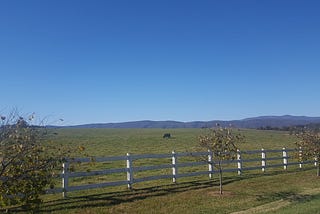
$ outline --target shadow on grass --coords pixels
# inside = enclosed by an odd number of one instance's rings
[[[68,210],[89,208],[98,207],[105,207],[141,200],[148,198],[162,196],[170,195],[170,194],[202,189],[213,187],[218,185],[220,183],[216,180],[204,180],[200,181],[182,182],[181,183],[143,188],[121,191],[110,192],[104,193],[94,194],[79,196],[72,196],[65,199],[61,199],[45,202],[36,213],[41,213],[56,212],[64,210],[64,211]],[[233,182],[244,179],[240,177],[236,179],[232,178],[232,180],[225,178],[225,184]],[[10,211],[16,213],[29,211],[19,208]]]
[[[106,193],[95,194],[83,196],[77,196],[69,197],[66,199],[60,199],[52,202],[44,203],[40,211],[44,213],[62,210],[69,210],[82,208],[99,207],[103,207],[115,205],[141,200],[152,197],[164,196],[169,194],[183,192],[192,190],[201,189],[215,186],[216,181],[210,181],[197,181],[175,184],[166,185],[144,188],[122,191]]]
[[[168,195],[174,193],[179,193],[194,190],[204,189],[212,187],[218,187],[220,182],[216,179],[211,180],[206,180],[183,182],[175,184],[163,185],[145,188],[140,188],[131,190],[118,191],[78,196],[72,196],[65,199],[59,199],[46,202],[35,213],[43,213],[63,211],[71,211],[74,209],[80,209],[98,207],[105,207],[141,200],[148,198]],[[277,200],[282,199],[296,201],[300,202],[301,201],[311,200],[313,196],[307,195],[299,195],[292,192],[282,192],[263,196],[258,196],[258,200]],[[281,174],[289,174],[298,172],[296,171],[272,171],[267,173],[248,174],[237,176],[224,177],[223,184],[224,185],[247,179],[265,176],[273,176]],[[21,208],[18,208],[10,211],[14,213],[29,211]],[[306,171],[309,169],[305,169],[301,171]]]

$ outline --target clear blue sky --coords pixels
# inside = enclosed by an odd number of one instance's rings
[[[147,0],[143,1],[135,0],[53,0],[1,0],[0,5],[0,114],[5,114],[15,107],[24,114],[35,112],[38,117],[47,118],[50,124],[60,118],[64,119],[63,125],[76,124],[141,120],[173,120],[186,121],[223,119],[227,120],[266,115],[282,115],[287,114],[313,116],[320,116],[320,1],[272,0],[265,1],[251,0],[201,1]]]

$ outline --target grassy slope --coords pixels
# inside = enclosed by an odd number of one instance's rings
[[[228,177],[224,180],[225,196],[217,195],[218,186],[217,176],[210,182],[206,176],[180,179],[178,184],[172,184],[169,179],[136,184],[133,191],[128,191],[125,186],[115,187],[70,193],[70,198],[63,200],[60,195],[50,195],[44,196],[45,203],[41,210],[42,212],[63,213],[183,213],[229,213],[246,209],[293,195],[298,193],[307,188],[320,188],[319,179],[315,177],[315,170],[298,171],[292,167],[288,172],[278,171],[269,171],[264,175],[257,171],[239,176],[232,174],[227,174]],[[84,145],[88,154],[95,156],[107,156],[124,155],[128,152],[135,154],[152,153],[170,153],[173,149],[179,152],[192,151],[197,144],[197,137],[205,131],[197,129],[95,129],[57,129],[58,134],[54,140],[72,146]],[[248,142],[240,146],[241,150],[252,149],[280,149],[284,146],[293,148],[294,139],[284,132],[248,130],[243,130]],[[173,139],[163,139],[162,134],[167,132],[171,133]],[[91,182],[96,182],[104,178],[94,178]],[[304,182],[307,177],[309,182]]]

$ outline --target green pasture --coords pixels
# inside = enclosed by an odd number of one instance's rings
[[[56,129],[51,131],[56,133],[52,140],[59,143],[73,147],[84,146],[88,154],[92,156],[119,156],[126,155],[126,153],[137,154],[154,154],[171,153],[172,149],[178,152],[186,152],[193,151],[198,145],[198,137],[206,133],[207,129],[75,129],[69,128],[71,129]],[[245,129],[239,131],[246,136],[246,143],[239,145],[241,150],[260,149],[280,149],[283,147],[294,148],[294,137],[289,135],[287,132],[273,131],[266,131]],[[163,133],[170,133],[172,137],[169,139],[163,139]]]
[[[266,174],[258,170],[247,172],[240,176],[235,173],[224,173],[224,195],[218,195],[218,175],[214,175],[214,179],[210,180],[207,175],[177,179],[177,183],[173,184],[171,179],[165,179],[133,184],[133,190],[128,190],[126,186],[110,187],[68,193],[69,198],[63,199],[61,194],[43,195],[44,203],[40,208],[39,213],[231,213],[245,210],[279,200],[290,201],[290,205],[278,210],[282,213],[300,213],[295,211],[310,205],[311,209],[301,213],[312,213],[319,208],[319,192],[309,197],[302,192],[306,190],[320,188],[320,181],[311,165],[308,165],[301,170],[296,166],[290,166],[286,172],[280,167],[276,169],[267,169]],[[49,130],[55,133],[49,143],[66,145],[73,149],[84,145],[86,154],[93,157],[122,156],[128,154],[171,154],[172,150],[179,152],[190,152],[195,151],[198,144],[198,136],[207,132],[203,129],[63,129]],[[295,138],[286,132],[253,130],[240,130],[246,137],[246,142],[239,146],[242,151],[249,150],[271,149],[294,148]],[[82,178],[73,178],[70,183],[75,185],[105,182],[125,179],[123,173],[103,176],[94,176]],[[88,164],[74,164],[74,171],[86,171],[110,168],[122,168],[126,166],[124,161],[109,162]],[[135,166],[170,163],[171,159],[143,159],[134,161]],[[171,169],[162,169],[135,173],[134,177],[140,177],[171,173]],[[199,171],[199,167],[186,167],[183,172]],[[172,139],[162,139],[163,133],[171,133]],[[191,157],[180,161],[189,161],[195,158]],[[301,200],[292,200],[292,198],[301,198]],[[199,166],[204,170],[208,168]],[[60,179],[56,184],[59,186]]]

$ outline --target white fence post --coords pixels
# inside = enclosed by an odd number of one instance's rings
[[[299,147],[299,166],[300,170],[302,167],[302,162],[303,164],[302,157],[302,149],[303,148]]]
[[[237,163],[238,171],[238,175],[241,175],[242,171],[242,163],[241,156],[241,152],[238,148],[237,150]]]
[[[319,164],[318,159],[316,156],[314,159],[314,166],[318,166],[316,165]]]
[[[210,150],[208,150],[208,164],[209,178],[212,179],[213,177],[213,169],[214,171],[213,162],[213,152]]]
[[[286,148],[283,148],[282,151],[283,160],[283,164],[284,170],[287,170],[288,162],[288,157],[287,153]]]
[[[175,151],[172,151],[172,169],[173,179],[173,183],[176,183],[178,171],[177,164],[177,157]]]
[[[262,172],[265,172],[266,170],[266,153],[264,149],[262,147],[261,152],[261,162]]]
[[[68,173],[69,167],[69,162],[67,161],[65,162],[63,162],[62,167],[62,186],[63,190],[62,194],[63,198],[66,198],[67,196],[68,187],[68,183],[69,171]]]
[[[129,153],[127,153],[127,158],[126,162],[127,168],[127,175],[128,189],[132,189],[133,179],[132,161],[132,160]]]

